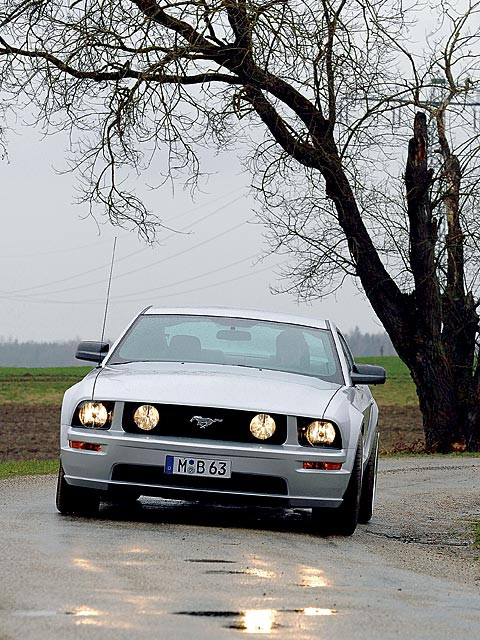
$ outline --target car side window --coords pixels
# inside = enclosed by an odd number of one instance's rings
[[[349,370],[352,371],[353,369],[354,363],[354,359],[349,347],[345,340],[343,336],[340,332],[338,332],[338,336],[348,365]]]

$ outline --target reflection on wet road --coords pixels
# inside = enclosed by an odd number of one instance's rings
[[[275,629],[288,627],[288,619],[292,617],[290,614],[309,616],[329,616],[338,613],[332,609],[325,609],[314,607],[309,607],[304,609],[285,609],[281,610],[269,609],[253,609],[242,611],[185,611],[175,612],[179,615],[222,618],[226,619],[231,618],[236,618],[235,622],[225,625],[225,628],[234,629],[250,633],[270,633]],[[280,620],[285,620],[285,623],[281,623]]]
[[[2,586],[0,593],[0,639],[5,640],[27,640],[91,638],[155,638],[172,640],[240,637],[244,635],[296,639],[381,639],[407,637],[422,640],[455,637],[476,638],[480,619],[480,595],[470,588],[396,567],[375,553],[375,545],[391,544],[386,540],[377,541],[363,526],[352,539],[314,537],[308,511],[205,506],[147,499],[128,512],[106,505],[97,519],[62,517],[53,509],[54,478],[19,479],[1,485],[0,514],[3,529],[0,541]]]

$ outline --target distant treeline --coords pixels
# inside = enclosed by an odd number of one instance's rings
[[[361,333],[357,326],[354,331],[346,334],[346,338],[355,357],[382,356],[393,356],[397,354],[387,333],[383,332],[373,334],[367,333]]]
[[[74,355],[80,339],[63,342],[21,342],[14,340],[0,341],[0,366],[8,367],[54,367],[85,366],[85,363],[75,359]],[[345,334],[355,356],[397,355],[386,333],[371,334],[367,333],[361,333],[357,327],[352,333]]]
[[[30,341],[26,342],[10,341],[0,341],[0,366],[7,367],[54,367],[85,366],[85,362],[74,359],[76,348],[80,340],[74,340],[66,342],[36,342]]]

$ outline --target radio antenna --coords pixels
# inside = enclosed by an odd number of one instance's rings
[[[117,237],[114,237],[114,240],[112,253],[112,257],[110,269],[106,299],[105,310],[102,329],[101,342],[105,341],[104,340],[105,330],[108,310],[110,293],[111,285],[113,270],[115,255],[116,245],[117,241]]]

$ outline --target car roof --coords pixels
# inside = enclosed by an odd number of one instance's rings
[[[168,307],[150,306],[142,312],[145,315],[186,315],[243,318],[255,320],[260,320],[291,324],[295,324],[322,329],[329,329],[331,323],[327,320],[310,318],[291,314],[287,314],[256,309],[224,307]]]

